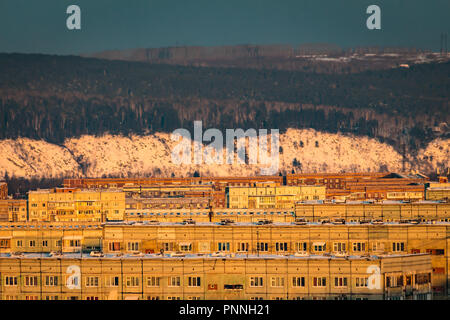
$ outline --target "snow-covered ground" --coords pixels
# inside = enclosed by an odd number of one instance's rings
[[[171,153],[177,142],[171,140],[169,133],[158,133],[153,135],[143,136],[132,135],[128,137],[108,135],[100,137],[90,136],[68,139],[61,146],[42,141],[21,138],[14,140],[0,140],[0,178],[7,172],[8,176],[25,177],[78,177],[82,176],[99,177],[106,175],[123,176],[136,176],[153,175],[170,177],[171,175],[180,176],[192,175],[195,170],[202,175],[226,176],[231,175],[255,175],[260,173],[260,165],[236,164],[230,165],[224,164],[178,165],[172,162]],[[371,138],[318,132],[312,129],[290,129],[285,133],[280,135],[280,144],[282,151],[279,155],[279,169],[288,173],[294,168],[296,172],[341,172],[378,171],[382,168],[391,171],[402,171],[402,156],[390,146]],[[419,151],[418,157],[406,163],[406,170],[434,169],[438,167],[449,167],[450,151],[450,140],[435,139],[424,149]]]

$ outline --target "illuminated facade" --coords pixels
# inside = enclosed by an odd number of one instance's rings
[[[249,300],[348,299],[431,299],[430,277],[431,267],[429,255],[379,256],[368,257],[354,256],[348,259],[334,257],[256,256],[238,255],[226,258],[220,257],[189,255],[181,257],[163,257],[155,255],[134,256],[128,255],[117,257],[109,254],[101,257],[79,256],[67,254],[53,257],[44,254],[39,260],[29,255],[15,256],[0,255],[0,297],[5,300],[179,300],[216,300],[241,299]],[[378,273],[374,278],[373,269]]]
[[[226,191],[227,201],[227,207],[230,208],[237,209],[241,208],[245,209],[249,208],[264,209],[276,208],[277,209],[284,209],[295,208],[295,202],[309,200],[325,200],[325,186],[278,186],[269,184],[252,187],[227,187]]]
[[[30,191],[28,195],[29,217],[29,221],[90,221],[123,220],[125,209],[125,192],[116,190],[106,190],[102,191],[92,190],[64,189],[52,189],[50,190],[44,190]]]

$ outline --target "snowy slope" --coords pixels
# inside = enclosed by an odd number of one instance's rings
[[[171,153],[177,142],[172,141],[168,133],[158,133],[153,135],[143,136],[132,135],[128,137],[107,135],[101,137],[85,136],[66,140],[63,146],[22,138],[15,140],[0,140],[0,177],[7,172],[9,176],[34,177],[76,177],[85,176],[89,177],[114,176],[146,176],[153,175],[170,177],[171,175],[180,176],[192,175],[196,170],[202,175],[226,176],[231,175],[255,175],[260,173],[260,165],[221,164],[185,165],[177,165],[172,162]],[[319,132],[311,129],[290,129],[279,137],[281,149],[279,170],[289,173],[294,168],[296,172],[339,172],[378,171],[382,169],[392,171],[402,171],[402,156],[390,146],[369,138]],[[405,169],[422,169],[432,170],[438,167],[448,167],[450,156],[450,140],[437,139],[429,144],[425,149],[419,151],[419,155],[412,163],[406,163]]]
[[[11,177],[51,177],[74,176],[81,175],[80,167],[68,149],[43,141],[32,140],[27,138],[20,138],[15,140],[0,140],[0,177],[3,177],[6,173]]]

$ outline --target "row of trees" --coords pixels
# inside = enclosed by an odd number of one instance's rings
[[[416,65],[408,69],[397,69],[365,72],[354,74],[319,74],[312,72],[300,72],[227,68],[202,68],[132,62],[40,55],[0,54],[0,138],[15,138],[21,136],[45,139],[52,142],[60,143],[66,138],[84,134],[129,133],[143,134],[161,131],[168,132],[181,127],[189,128],[194,120],[203,120],[208,127],[224,128],[310,128],[330,132],[346,132],[380,138],[399,147],[406,144],[408,148],[416,148],[434,138],[431,128],[441,122],[449,122],[450,63]],[[280,103],[289,104],[289,108],[278,107]]]

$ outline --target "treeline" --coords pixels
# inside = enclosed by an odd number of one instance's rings
[[[66,56],[0,54],[0,138],[15,138],[20,136],[45,139],[52,142],[61,143],[65,138],[87,134],[119,133],[124,134],[132,133],[143,134],[161,131],[169,132],[177,128],[192,126],[192,120],[203,120],[206,127],[229,128],[310,128],[331,132],[349,132],[384,139],[399,148],[401,144],[413,149],[435,137],[431,128],[442,122],[449,122],[450,63],[432,63],[413,66],[409,69],[395,69],[348,74],[321,74],[309,72],[180,66],[94,59]],[[290,105],[285,108],[279,108],[280,104]]]
[[[28,179],[21,177],[10,177],[6,174],[5,179],[8,185],[8,194],[16,198],[22,198],[26,197],[26,193],[31,190],[44,189],[59,187],[61,187],[63,182],[63,178],[34,178]]]

